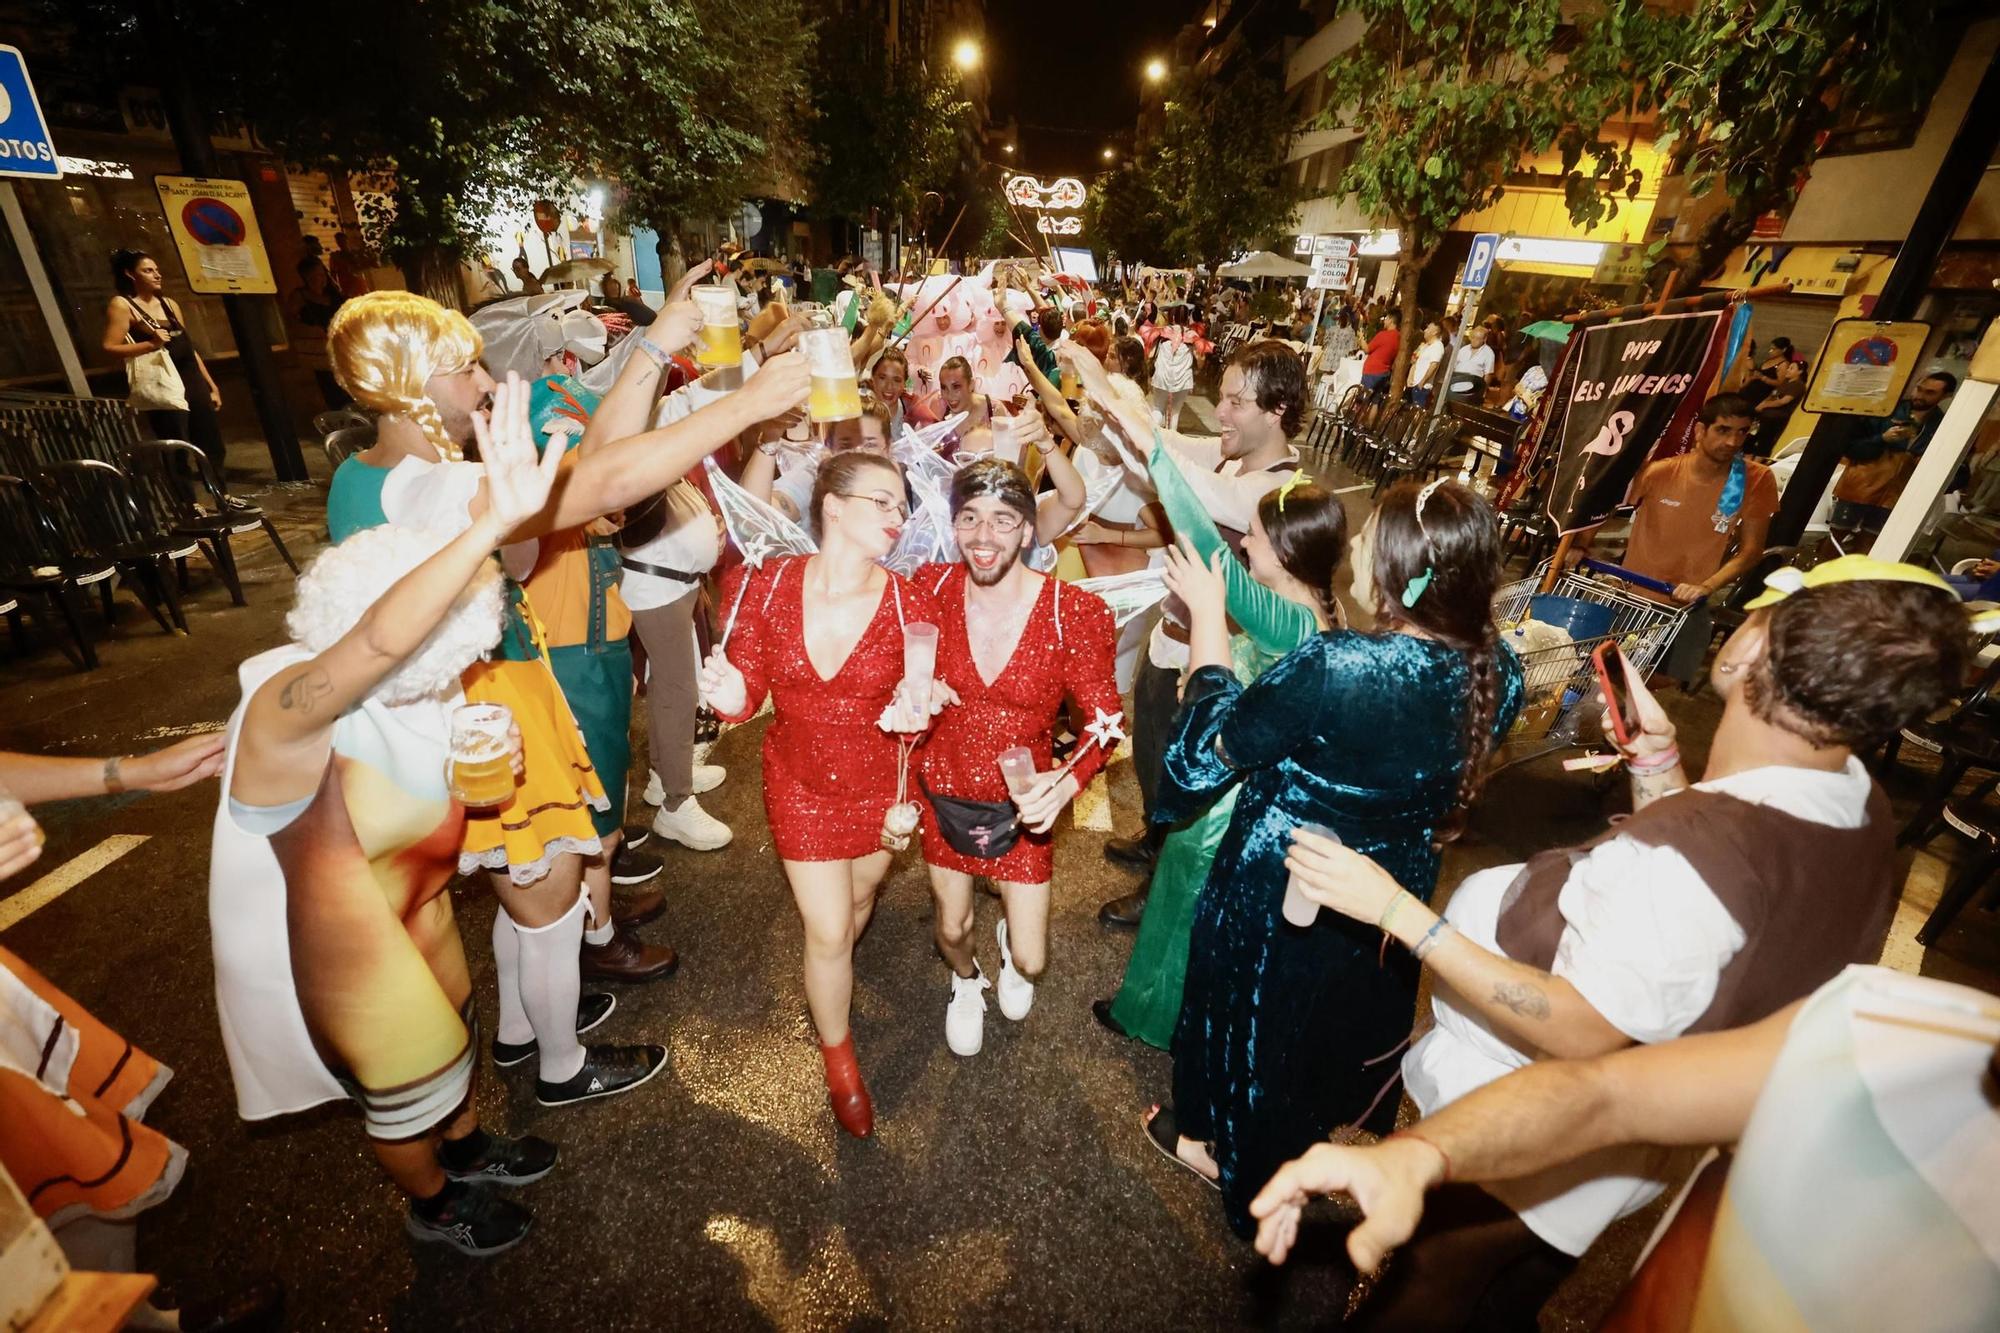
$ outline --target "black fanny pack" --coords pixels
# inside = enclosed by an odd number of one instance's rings
[[[919,784],[936,817],[940,834],[951,848],[962,855],[978,859],[997,859],[1008,853],[1017,842],[1021,831],[1016,810],[1011,801],[987,802],[968,800],[935,794],[919,774]]]

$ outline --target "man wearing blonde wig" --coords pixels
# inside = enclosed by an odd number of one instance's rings
[[[468,816],[460,869],[488,868],[503,910],[495,917],[494,942],[501,1002],[496,1054],[509,1063],[537,1056],[537,1100],[554,1106],[629,1090],[655,1075],[666,1057],[661,1046],[580,1046],[578,954],[586,928],[581,859],[602,852],[589,812],[606,798],[516,584],[509,581],[510,615],[496,658],[472,665],[464,679],[467,699],[509,706],[522,736],[526,770],[512,801]],[[456,532],[485,512],[477,467],[462,460],[477,431],[528,436],[529,392],[516,374],[498,387],[479,364],[480,339],[465,318],[415,294],[383,291],[347,302],[329,328],[329,353],[336,375],[360,405],[380,414],[377,444],[338,469],[329,494],[328,522],[335,539],[384,522]],[[800,357],[775,358],[752,386],[672,426],[593,446],[559,476],[548,501],[500,553],[510,575],[523,578],[535,565],[539,538],[650,498],[735,434],[804,402],[809,376]],[[612,409],[631,396],[650,403],[659,362],[676,347],[661,347],[662,357],[634,357],[598,413],[613,424],[627,414]],[[689,332],[700,324],[694,313],[669,309],[658,324]],[[581,1026],[604,1016],[596,1005]]]
[[[489,553],[546,500],[556,468],[538,463],[525,435],[489,449],[480,515],[451,539],[417,529],[379,525],[324,552],[301,576],[286,645],[255,656],[239,668],[244,700],[230,721],[220,809],[214,824],[209,895],[219,1017],[242,1116],[259,1120],[348,1097],[359,1102],[376,1159],[411,1201],[407,1227],[414,1236],[483,1257],[524,1238],[532,1215],[491,1189],[538,1180],[556,1164],[556,1147],[536,1138],[507,1140],[481,1130],[471,1104],[476,1024],[468,972],[447,889],[455,872],[466,813],[446,789],[450,709],[460,701],[460,674],[500,638],[505,593]]]

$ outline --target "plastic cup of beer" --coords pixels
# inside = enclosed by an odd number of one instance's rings
[[[1039,776],[1033,752],[1028,747],[1018,746],[1002,752],[998,757],[999,766],[1011,796],[1017,803],[1035,788]]]
[[[844,421],[859,417],[862,411],[857,375],[853,364],[850,341],[845,328],[837,327],[807,329],[799,335],[799,345],[807,359],[810,375],[809,415],[814,422]]]
[[[1287,922],[1297,927],[1309,927],[1315,922],[1321,906],[1306,896],[1295,873],[1289,877],[1282,907],[1282,915]],[[1325,825],[1311,822],[1298,824],[1299,829],[1314,833],[1338,843],[1340,839],[1337,833]]]
[[[508,707],[492,704],[466,704],[453,710],[450,720],[450,761],[447,779],[451,796],[468,808],[488,808],[500,805],[511,799],[515,790],[511,735],[513,720]]]
[[[692,297],[701,311],[703,322],[697,336],[697,362],[704,367],[721,368],[741,366],[742,351],[736,294],[732,287],[714,284],[701,284],[693,288]]]
[[[1060,369],[1060,391],[1063,398],[1072,402],[1081,396],[1080,382],[1074,368],[1064,363]]]

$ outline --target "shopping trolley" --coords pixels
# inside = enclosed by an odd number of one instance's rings
[[[1552,626],[1568,634],[1569,642],[1518,652],[1524,674],[1524,701],[1517,721],[1495,760],[1503,768],[1577,743],[1582,718],[1596,714],[1597,685],[1590,657],[1601,642],[1614,641],[1643,677],[1665,653],[1692,607],[1641,596],[1633,587],[1671,596],[1674,585],[1607,563],[1586,558],[1544,590],[1549,565],[1545,561],[1531,577],[1500,589],[1493,601],[1494,616],[1503,642],[1526,636],[1516,628],[1528,620]]]

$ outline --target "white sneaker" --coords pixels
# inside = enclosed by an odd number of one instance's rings
[[[726,778],[726,769],[720,765],[696,764],[692,770],[692,793],[704,794],[719,787]],[[656,771],[649,770],[643,799],[648,805],[659,806],[664,805],[665,795],[663,784]]]
[[[983,1044],[983,1020],[986,1004],[983,992],[993,986],[975,961],[975,975],[964,979],[952,972],[952,997],[948,1005],[945,1025],[948,1047],[958,1056],[969,1057],[979,1053]]]
[[[677,808],[670,810],[663,806],[655,815],[651,826],[656,834],[692,849],[704,851],[720,849],[732,842],[733,834],[730,827],[706,813],[694,796],[688,796]]]
[[[1024,977],[1014,966],[1008,940],[1007,923],[1003,917],[998,924],[996,932],[1003,964],[997,988],[997,995],[1001,1011],[1009,1020],[1018,1022],[1025,1018],[1032,1007],[1036,986]]]

